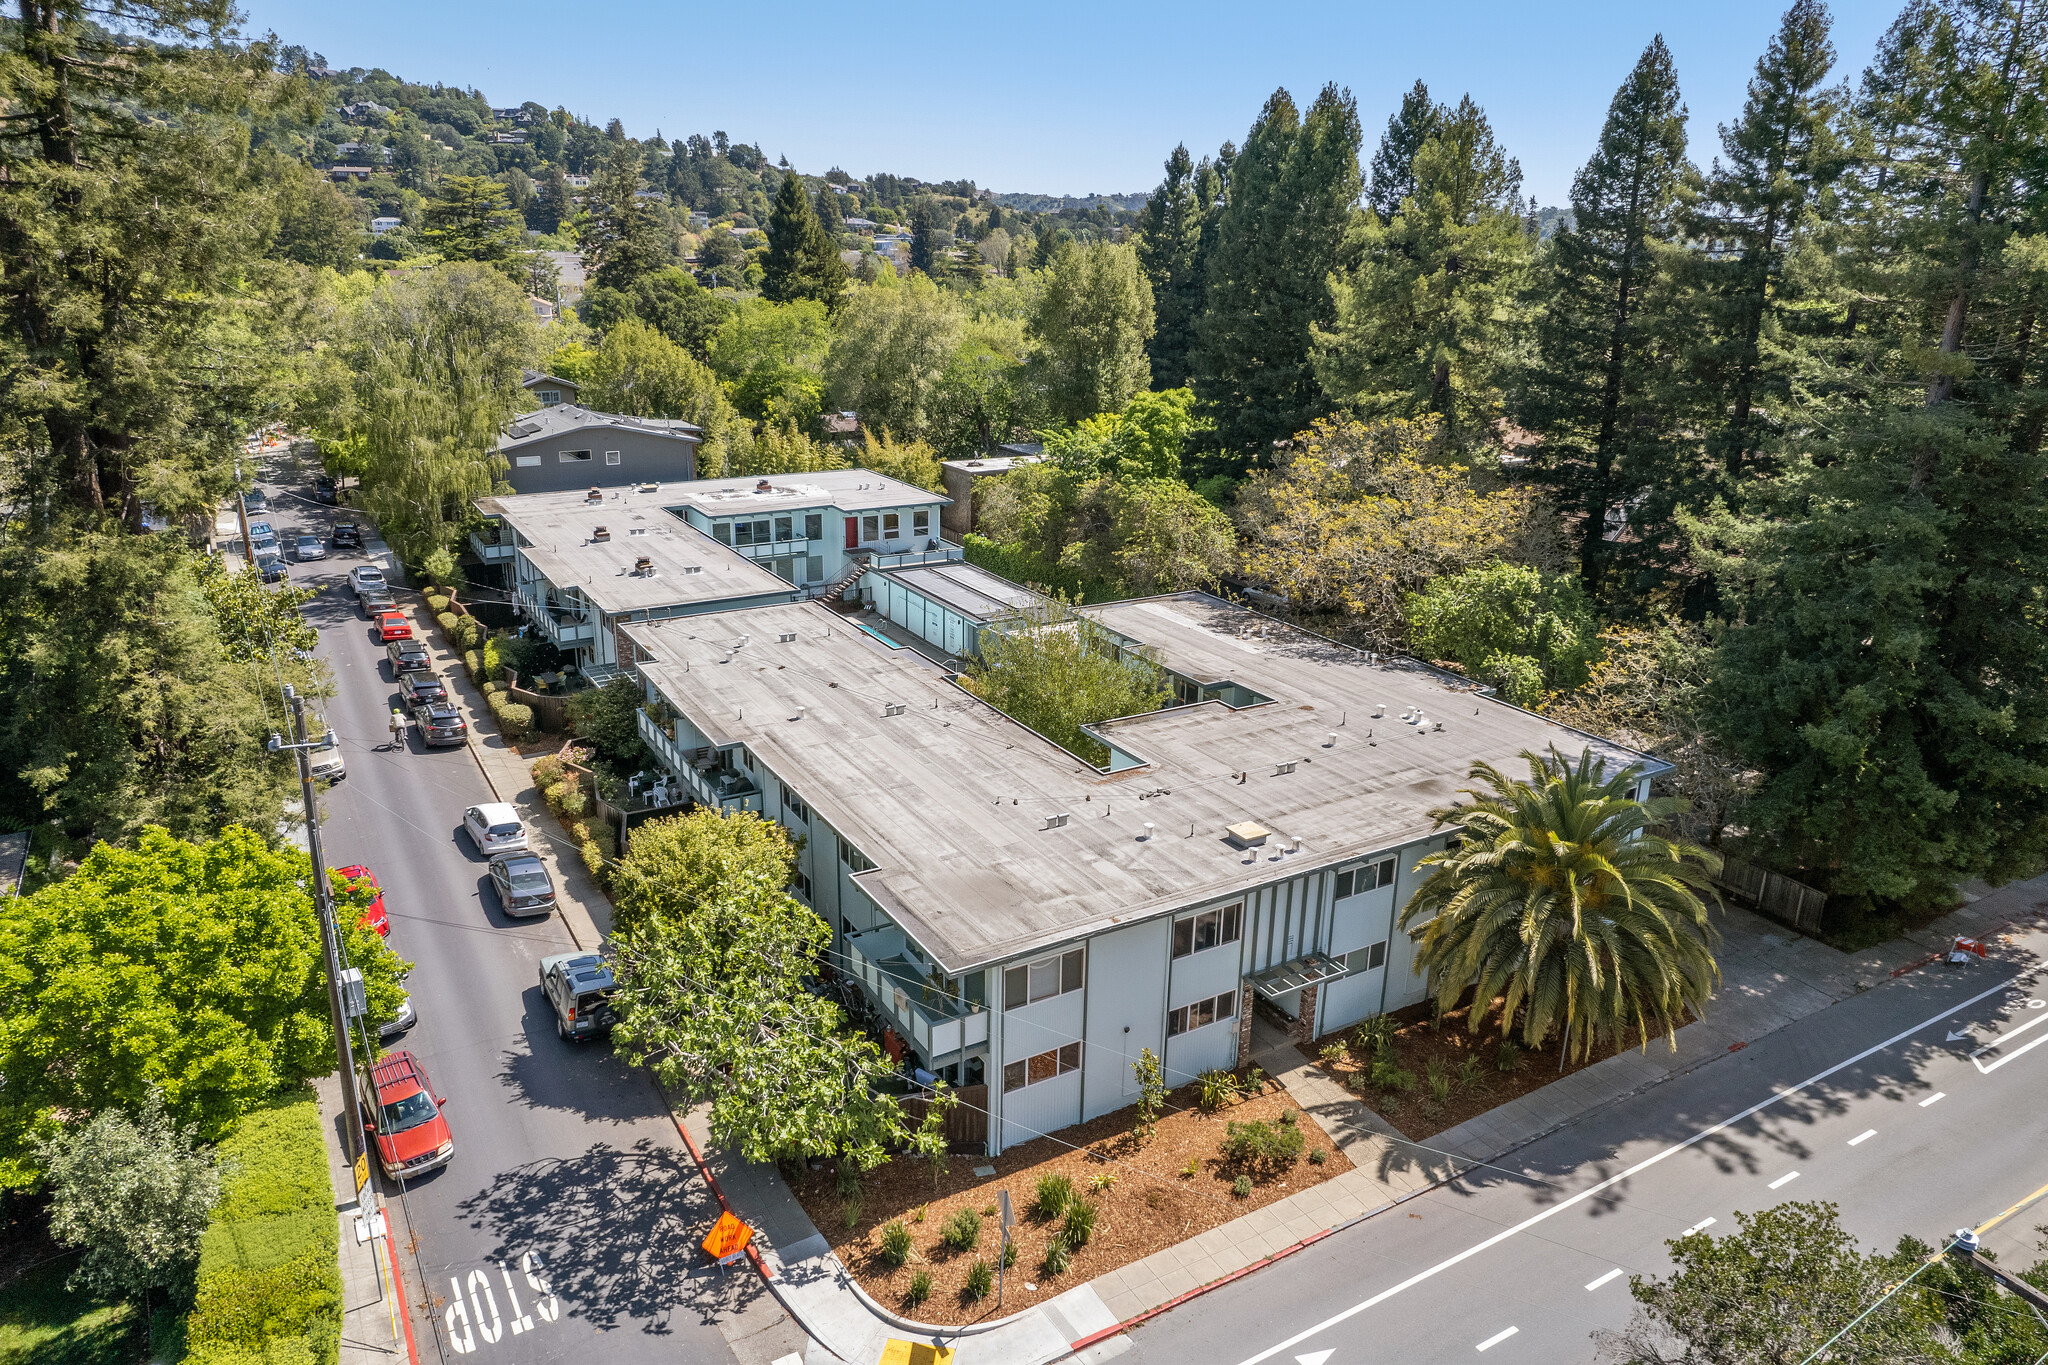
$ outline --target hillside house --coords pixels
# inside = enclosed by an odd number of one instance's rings
[[[585,489],[592,486],[619,487],[654,481],[679,482],[695,477],[695,451],[702,438],[701,429],[687,422],[595,412],[567,400],[514,419],[500,436],[497,449],[509,465],[504,477],[517,494]],[[546,387],[536,384],[536,396]]]

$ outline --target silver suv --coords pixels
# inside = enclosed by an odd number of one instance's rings
[[[609,962],[594,951],[553,955],[540,962],[540,985],[554,1015],[558,1036],[568,1041],[592,1037],[609,1031],[619,1018],[614,1000],[616,984]]]

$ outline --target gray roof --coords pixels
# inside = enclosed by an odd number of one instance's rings
[[[1035,453],[1014,453],[962,460],[952,460],[941,462],[946,468],[964,471],[977,476],[1005,474],[1018,465],[1040,463],[1044,457]],[[1010,447],[998,447],[1010,451]]]
[[[505,453],[533,442],[551,441],[585,430],[619,429],[695,442],[701,439],[701,428],[681,420],[642,418],[593,411],[574,404],[567,403],[544,408],[514,419],[500,436],[498,450]]]
[[[763,515],[803,507],[830,506],[847,511],[950,502],[949,497],[863,469],[856,468],[798,473],[699,480],[669,485],[668,506],[689,505],[709,517]]]
[[[984,623],[1046,599],[1037,594],[994,573],[963,562],[947,563],[881,571],[882,576],[894,579],[929,599],[941,603],[973,621]]]
[[[550,383],[574,390],[580,390],[581,386],[577,381],[569,380],[544,372],[529,369],[523,371],[522,387],[531,388],[542,383]]]
[[[593,502],[585,492],[556,492],[482,498],[475,504],[482,514],[499,518],[528,542],[520,551],[557,589],[575,586],[607,614],[689,606],[768,594],[794,595],[796,590],[785,580],[692,527],[665,508],[671,497],[656,487],[650,490],[608,488],[602,500]],[[640,556],[651,558],[653,574],[634,572]],[[606,540],[593,539],[600,526],[609,534]]]
[[[805,601],[630,628],[629,635],[655,658],[641,666],[648,679],[718,745],[744,743],[877,865],[854,879],[949,972],[958,972],[1419,840],[1434,828],[1428,812],[1454,799],[1475,759],[1514,766],[1519,750],[1592,746],[1619,763],[1644,757],[1485,696],[1463,681],[1403,657],[1379,660],[1198,593],[1092,608],[1111,628],[1158,649],[1167,668],[1212,681],[1229,678],[1274,700],[1238,711],[1212,701],[1109,723],[1102,731],[1147,762],[1108,776],[974,699],[916,651],[890,648],[825,606]],[[1226,826],[1253,820],[1276,835],[1251,857],[1225,840]],[[1399,719],[1417,706],[1430,718],[1428,730]],[[728,659],[729,646],[743,633],[751,642]]]

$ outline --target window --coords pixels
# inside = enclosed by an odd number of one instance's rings
[[[1177,921],[1174,926],[1173,957],[1179,958],[1222,945],[1237,942],[1241,936],[1242,904],[1207,911]]]
[[[1168,1020],[1168,1037],[1177,1036],[1217,1022],[1234,1020],[1236,1013],[1236,993],[1234,990],[1169,1011]]]
[[[807,561],[807,581],[814,583],[822,581],[824,577],[824,564],[823,555],[809,555]]]
[[[1004,1091],[1008,1092],[1081,1069],[1081,1044],[1076,1042],[1029,1057],[1025,1060],[1006,1064],[1004,1068]]]
[[[785,811],[794,818],[805,824],[809,824],[809,809],[797,794],[785,786],[783,790]]]
[[[592,460],[592,452],[587,450],[579,451],[562,451],[558,453],[559,461],[563,463],[588,462]]]
[[[1388,857],[1376,863],[1362,865],[1340,871],[1337,878],[1336,895],[1338,899],[1392,885],[1395,879],[1396,858]]]
[[[1344,964],[1349,975],[1357,975],[1377,969],[1383,966],[1385,959],[1386,941],[1379,941],[1345,955]]]
[[[739,750],[740,761],[749,773],[755,771],[755,763],[749,750],[743,748]]]
[[[792,518],[788,516],[780,516],[774,519],[774,539],[780,543],[792,539]]]
[[[913,512],[913,531],[915,536],[924,537],[929,535],[930,527],[930,511],[926,509],[920,509]]]
[[[861,518],[861,536],[863,541],[873,541],[879,538],[879,517],[872,515],[866,515]]]
[[[857,873],[872,869],[875,864],[842,838],[839,842],[839,859],[853,872]]]
[[[718,522],[712,527],[714,539],[721,544],[731,544],[733,538],[731,525],[724,522]]]
[[[804,522],[804,538],[810,540],[817,540],[822,538],[822,514],[806,514]]]
[[[561,403],[561,395],[559,389],[541,389],[537,391],[538,400],[544,405],[555,405]]]
[[[1057,957],[1051,957],[1007,968],[1004,979],[1005,1009],[1010,1009],[1080,989],[1083,983],[1084,951],[1077,948]]]
[[[888,539],[896,539],[900,537],[900,516],[897,512],[884,513],[882,517],[883,529],[883,538]]]
[[[608,466],[618,466],[621,462],[621,452],[617,451],[606,451],[604,457],[604,463]]]
[[[811,878],[802,872],[796,872],[791,883],[791,888],[801,899],[807,903],[811,902],[813,895]]]
[[[514,458],[515,467],[539,467],[542,463],[542,457],[538,455],[521,455]]]

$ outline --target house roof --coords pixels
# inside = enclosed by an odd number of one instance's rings
[[[528,369],[523,372],[521,384],[523,388],[531,389],[543,383],[550,383],[574,391],[580,390],[581,385],[576,381],[564,379],[549,373]]]
[[[951,502],[946,496],[867,470],[857,468],[778,475],[701,480],[668,485],[668,506],[687,505],[710,517],[745,516],[813,506],[830,506],[849,511]]]
[[[652,657],[643,674],[717,745],[745,744],[876,865],[854,880],[949,973],[974,969],[1157,914],[1219,900],[1306,871],[1399,848],[1431,833],[1430,810],[1452,800],[1475,760],[1515,766],[1520,750],[1590,746],[1618,763],[1644,757],[1493,699],[1463,680],[1403,657],[1374,658],[1203,594],[1184,594],[1089,609],[1110,628],[1158,650],[1165,666],[1208,683],[1228,679],[1273,700],[1235,710],[1216,700],[1111,722],[1099,730],[1144,765],[1106,775],[972,697],[920,653],[890,647],[851,621],[812,601],[630,627],[627,634]],[[1250,820],[1273,832],[1263,848],[1247,851],[1228,842],[1226,828]],[[1421,729],[1399,717],[1419,707],[1430,723]]]
[[[1004,474],[1019,465],[1040,463],[1044,457],[1036,452],[1027,453],[1015,447],[997,447],[1009,453],[964,460],[950,460],[942,462],[945,468],[962,471],[977,477]]]
[[[482,498],[475,505],[485,515],[499,518],[527,542],[520,552],[558,589],[575,587],[607,614],[652,610],[777,593],[794,595],[792,584],[692,527],[665,508],[670,498],[657,487],[644,492],[640,488],[606,489],[601,500],[591,501],[586,492],[554,492]],[[635,573],[636,560],[644,555],[652,561],[651,574]],[[604,541],[594,538],[600,527],[609,535]]]
[[[1040,595],[998,575],[962,561],[937,564],[878,571],[882,577],[896,580],[929,600],[936,601],[981,625],[1044,600]]]
[[[593,411],[571,403],[563,403],[515,418],[501,435],[497,447],[500,452],[508,452],[530,443],[547,442],[582,431],[613,428],[696,443],[701,439],[701,428],[680,420],[641,418]]]

